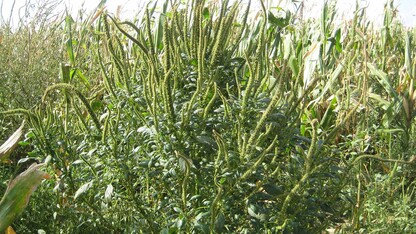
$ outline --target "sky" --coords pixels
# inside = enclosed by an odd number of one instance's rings
[[[383,9],[384,5],[387,0],[338,0],[337,2],[338,16],[344,19],[349,19],[352,15],[357,1],[362,6],[367,6],[367,15],[368,19],[373,21],[377,25],[381,25],[383,17]],[[144,5],[143,0],[107,0],[106,6],[109,11],[115,13],[120,5],[120,17],[127,19],[139,11]],[[416,27],[416,0],[395,0],[394,3],[398,8],[399,16],[405,26],[410,27]],[[31,3],[46,1],[44,0],[0,0],[0,7],[1,15],[5,19],[9,18],[13,2],[16,1],[12,19],[17,22],[16,10],[25,5],[26,2],[33,2]],[[64,0],[60,7],[65,10],[65,6],[69,8],[73,17],[82,5],[85,9],[94,9],[99,4],[100,0]],[[319,17],[324,0],[304,0],[305,6],[304,17]],[[293,0],[269,0],[268,2],[273,6],[280,6],[287,9]],[[253,5],[259,7],[259,0],[252,0]]]

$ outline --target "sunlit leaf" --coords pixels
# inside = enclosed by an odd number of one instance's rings
[[[398,98],[398,95],[396,91],[392,86],[387,74],[381,70],[377,69],[374,65],[369,63],[367,65],[370,70],[371,74],[377,77],[377,79],[379,82],[388,93],[391,97]]]
[[[110,183],[109,186],[108,184],[105,192],[104,198],[106,201],[110,201],[111,200],[114,188]]]
[[[266,214],[265,214],[261,212],[260,213],[260,209],[257,205],[251,204],[248,207],[248,214],[253,217],[262,221],[266,220]]]
[[[76,192],[74,196],[74,199],[76,199],[81,195],[87,191],[88,191],[88,190],[92,185],[92,181],[87,183],[86,183],[81,186]]]
[[[28,203],[31,195],[36,189],[43,179],[48,179],[51,177],[46,173],[38,169],[45,164],[32,164],[27,170],[23,172],[14,179],[10,183],[0,203],[0,232],[4,232],[5,229],[13,222],[15,218],[22,214]]]
[[[21,137],[23,133],[24,121],[21,126],[5,141],[0,147],[0,161],[2,161],[6,159],[17,146]]]

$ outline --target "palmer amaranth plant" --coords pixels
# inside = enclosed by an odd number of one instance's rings
[[[132,21],[124,21],[100,8],[85,19],[73,20],[70,15],[56,24],[63,39],[62,43],[59,80],[46,88],[37,105],[30,109],[17,105],[2,112],[2,122],[24,116],[30,129],[21,143],[27,151],[27,158],[15,158],[3,166],[2,178],[10,177],[26,160],[49,161],[46,171],[54,178],[44,181],[21,216],[11,224],[17,232],[31,232],[42,229],[47,232],[78,233],[222,233],[319,233],[331,228],[341,233],[382,231],[387,232],[416,232],[413,173],[415,169],[414,114],[416,60],[413,48],[415,30],[403,27],[394,17],[395,8],[392,2],[386,3],[384,26],[379,30],[365,20],[365,8],[357,8],[351,21],[341,25],[334,24],[336,13],[332,4],[325,3],[319,20],[309,19],[302,21],[296,13],[279,8],[266,8],[262,1],[260,12],[255,16],[250,3],[196,1],[167,1],[161,6],[150,4]]]

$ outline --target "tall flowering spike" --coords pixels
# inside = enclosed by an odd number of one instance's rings
[[[36,189],[43,179],[48,179],[51,177],[46,173],[38,169],[45,164],[32,164],[27,170],[23,172],[14,179],[10,183],[0,203],[0,233],[4,233],[5,229],[13,222],[15,218],[22,214],[28,203],[31,195]]]

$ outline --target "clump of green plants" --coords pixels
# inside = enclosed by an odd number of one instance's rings
[[[43,179],[49,178],[48,174],[39,170],[39,168],[43,166],[42,164],[32,164],[29,168],[12,180],[10,181],[4,194],[0,202],[0,231],[5,232],[7,228],[13,230],[10,226],[15,219],[23,212],[29,201],[29,199],[33,192]],[[8,158],[18,145],[19,141],[23,133],[24,122],[0,147],[0,162],[6,162]]]
[[[62,53],[59,53],[61,46],[59,42],[61,39],[63,31],[59,29],[59,24],[54,24],[55,20],[59,20],[59,16],[52,15],[51,13],[56,7],[53,1],[39,6],[38,10],[34,10],[29,7],[17,22],[12,22],[12,17],[5,19],[2,14],[3,23],[0,30],[0,53],[2,54],[0,61],[2,68],[0,72],[1,78],[0,111],[16,108],[24,108],[28,109],[39,103],[40,98],[44,90],[50,85],[56,82],[56,70],[59,64],[63,59]],[[17,14],[20,9],[11,9],[11,14]]]
[[[383,30],[375,29],[365,19],[365,8],[357,8],[353,19],[345,28],[334,23],[336,12],[332,3],[325,3],[320,20],[299,20],[297,13],[279,8],[266,8],[264,4],[256,18],[252,18],[251,4],[202,1],[171,1],[158,8],[150,3],[134,21],[123,21],[99,8],[86,19],[78,22],[67,15],[61,26],[66,39],[60,45],[64,50],[57,81],[45,87],[37,105],[30,109],[18,109],[3,111],[1,116],[25,118],[30,128],[21,144],[31,146],[27,158],[41,162],[50,157],[49,170],[54,179],[45,181],[33,197],[33,203],[15,224],[17,231],[29,231],[33,228],[51,232],[92,233],[115,232],[174,233],[230,233],[253,232],[314,233],[333,228],[341,232],[359,231],[363,232],[401,230],[411,232],[414,206],[412,200],[414,187],[413,178],[415,148],[413,138],[415,53],[412,49],[414,31],[406,29],[394,20],[394,3],[386,4]]]

